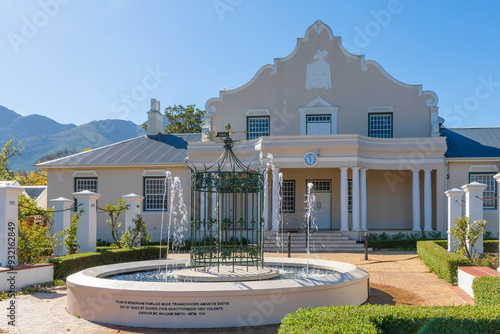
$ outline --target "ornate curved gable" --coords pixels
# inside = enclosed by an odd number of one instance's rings
[[[404,123],[400,125],[393,136],[403,136],[426,137],[437,134],[437,95],[431,91],[422,91],[422,85],[412,85],[400,82],[385,71],[380,64],[372,60],[365,61],[364,55],[353,55],[342,46],[340,37],[334,36],[329,26],[318,20],[307,29],[303,38],[298,38],[295,49],[285,58],[275,58],[273,63],[262,66],[250,81],[238,88],[220,92],[219,97],[209,99],[206,103],[206,127],[216,131],[223,128],[224,123],[230,122],[236,128],[243,130],[246,126],[246,116],[249,109],[264,109],[269,111],[271,122],[270,135],[287,135],[300,134],[300,120],[298,108],[305,105],[316,97],[320,97],[338,107],[338,133],[354,133],[367,135],[366,124],[358,124],[361,116],[365,119],[368,112],[379,106],[389,106],[394,114],[394,122],[405,121],[412,123],[412,127],[404,130]]]

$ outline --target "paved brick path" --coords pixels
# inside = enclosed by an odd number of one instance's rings
[[[348,253],[318,254],[310,254],[311,258],[346,262],[354,264],[370,272],[371,296],[367,302],[371,304],[414,305],[456,305],[473,304],[473,299],[457,287],[452,286],[432,273],[427,268],[414,252],[396,252],[389,251],[370,253],[368,262],[364,260],[364,254]],[[20,296],[16,299],[17,313],[17,325],[15,329],[7,325],[6,310],[9,300],[0,301],[0,333],[45,333],[55,334],[59,333],[82,334],[139,333],[195,333],[199,332],[236,333],[276,333],[278,325],[250,328],[198,330],[161,330],[96,324],[70,315],[65,311],[66,293],[63,289],[55,293]],[[173,254],[171,258],[186,258],[186,255]],[[291,256],[305,258],[307,254],[294,254]],[[279,254],[265,254],[269,256],[282,256]]]

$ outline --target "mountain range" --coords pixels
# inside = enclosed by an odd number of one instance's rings
[[[48,155],[52,155],[59,151],[80,152],[87,148],[96,148],[146,134],[145,131],[138,125],[131,121],[112,119],[94,121],[78,126],[74,124],[61,124],[47,117],[35,114],[23,116],[7,108],[0,105],[0,147],[14,136],[15,145],[21,140],[24,151],[18,156],[13,157],[8,167],[14,171],[18,169],[34,170],[38,160]]]

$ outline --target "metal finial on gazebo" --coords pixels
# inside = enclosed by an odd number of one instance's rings
[[[190,239],[191,243],[190,264],[192,269],[202,268],[207,269],[215,266],[219,269],[221,265],[228,266],[247,266],[263,266],[262,230],[263,226],[262,210],[263,204],[264,177],[262,172],[252,170],[241,162],[234,153],[232,149],[235,143],[231,137],[230,125],[226,124],[226,132],[218,132],[216,137],[224,143],[224,152],[214,164],[199,170],[194,167],[191,171],[191,196]]]

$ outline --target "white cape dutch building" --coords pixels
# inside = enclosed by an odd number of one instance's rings
[[[48,173],[48,198],[72,197],[72,193],[88,189],[103,194],[98,203],[115,203],[124,194],[135,193],[145,197],[140,209],[155,240],[159,239],[162,206],[169,210],[168,203],[162,203],[165,170],[179,177],[184,189],[184,197],[188,202],[190,166],[211,165],[221,154],[224,148],[212,141],[214,133],[225,131],[225,125],[230,122],[232,130],[247,131],[234,134],[234,139],[241,139],[234,149],[235,154],[247,165],[254,169],[265,168],[271,161],[275,171],[269,171],[269,211],[265,222],[267,229],[272,230],[273,213],[280,209],[280,203],[270,194],[279,172],[283,174],[281,211],[285,230],[303,229],[307,183],[313,183],[317,201],[314,213],[318,230],[336,230],[353,239],[359,239],[364,232],[441,232],[445,238],[446,226],[445,191],[473,181],[488,184],[483,196],[487,200],[497,197],[497,185],[493,177],[498,171],[500,163],[500,128],[446,128],[438,114],[438,97],[433,91],[423,90],[422,85],[405,84],[392,77],[377,62],[349,53],[327,25],[318,20],[304,34],[289,57],[275,59],[274,64],[263,66],[248,83],[236,89],[220,92],[219,97],[207,101],[203,134],[163,135],[159,103],[153,100],[148,120],[148,135],[40,164]],[[498,232],[497,200],[484,202],[484,218],[489,221],[488,228],[495,236]],[[105,241],[111,239],[105,215],[99,213],[97,236]]]

